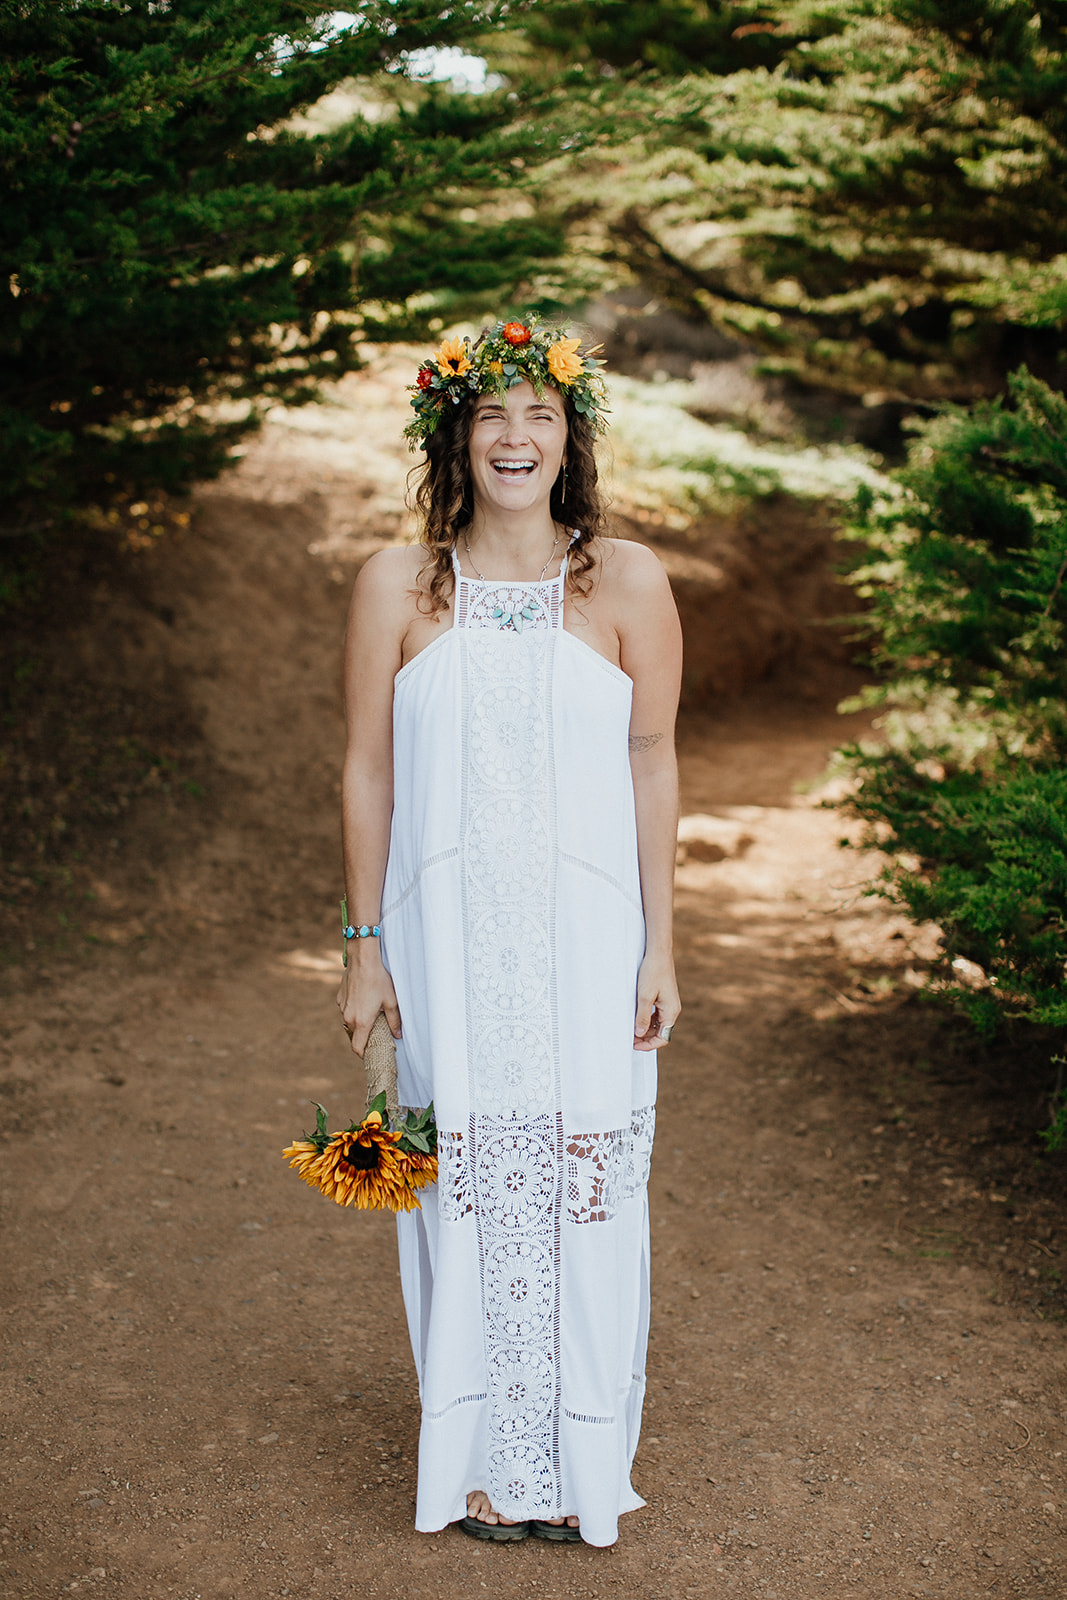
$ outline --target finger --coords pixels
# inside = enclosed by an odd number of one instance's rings
[[[635,1038],[643,1038],[649,1033],[655,1008],[655,995],[642,996],[639,994],[634,1030]]]
[[[680,1013],[680,1007],[675,1006],[669,1012],[666,1008],[661,1011],[658,1004],[653,1007],[649,1025],[643,1034],[635,1035],[634,1048],[642,1050],[657,1050],[670,1043],[675,1019]]]
[[[655,1030],[641,1039],[635,1039],[634,1049],[640,1051],[659,1051],[671,1042],[663,1037]]]
[[[395,997],[391,1000],[383,1001],[382,1009],[389,1027],[394,1039],[399,1039],[402,1034],[401,1018],[397,1001]]]
[[[365,1052],[374,1022],[361,1023],[357,1020],[350,1023],[346,1021],[353,1053],[361,1059]]]

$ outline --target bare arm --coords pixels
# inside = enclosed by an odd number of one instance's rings
[[[389,550],[372,557],[359,572],[354,588],[346,637],[344,670],[347,736],[342,785],[342,834],[345,882],[350,921],[357,926],[379,924],[393,801],[392,707],[394,677],[401,664],[402,643],[410,604],[409,551]],[[392,982],[382,963],[378,938],[350,940],[347,964],[337,999],[356,1054],[362,1055],[377,1012],[384,1010],[394,1036],[400,1037],[400,1017]]]
[[[630,759],[634,785],[640,877],[646,928],[646,950],[639,976],[634,1046],[640,1050],[654,1049],[666,1042],[662,1030],[672,1028],[680,1009],[673,957],[673,896],[678,814],[678,785],[674,732],[681,678],[682,634],[669,582],[656,556],[641,545],[626,545],[617,551],[622,558],[619,571],[620,665],[634,682],[630,737]]]

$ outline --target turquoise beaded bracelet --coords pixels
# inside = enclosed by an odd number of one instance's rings
[[[347,958],[348,942],[353,939],[360,939],[372,937],[380,937],[382,928],[378,925],[363,925],[356,927],[348,922],[347,894],[340,901],[342,928],[342,958],[343,966],[347,967]]]

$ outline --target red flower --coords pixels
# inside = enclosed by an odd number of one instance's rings
[[[522,324],[517,322],[509,322],[503,329],[503,339],[514,347],[522,346],[530,342],[531,336],[530,330]]]
[[[424,391],[429,389],[432,385],[434,374],[433,369],[429,367],[423,367],[419,372],[417,376],[416,385],[419,389]]]

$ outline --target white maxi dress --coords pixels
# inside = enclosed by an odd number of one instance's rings
[[[649,1311],[648,1169],[654,1124],[656,1055],[632,1050],[637,973],[644,946],[633,793],[628,754],[632,680],[562,626],[566,559],[555,581],[504,585],[456,576],[452,626],[396,674],[394,706],[394,808],[382,914],[382,952],[396,987],[403,1026],[397,1061],[401,1104],[435,1106],[439,1135],[439,1182],[421,1192],[422,1210],[398,1216],[401,1280],[422,1402],[416,1528],[431,1533],[464,1516],[468,1491],[483,1490],[507,1518],[579,1516],[583,1540],[598,1546],[615,1542],[619,1515],[644,1504],[629,1483],[642,1412]]]

